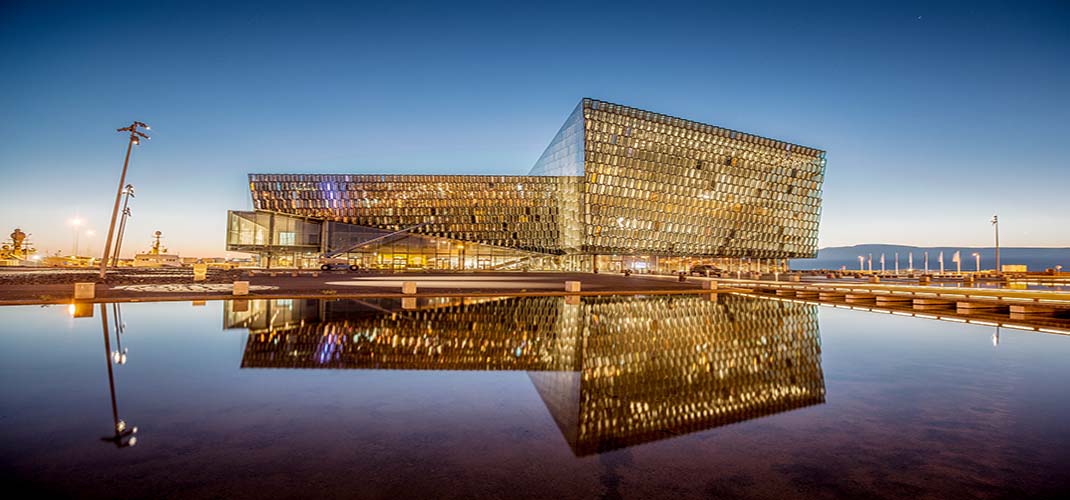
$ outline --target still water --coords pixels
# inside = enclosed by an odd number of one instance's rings
[[[461,299],[381,300],[288,300],[142,304],[0,308],[0,472],[5,485],[57,496],[113,498],[178,497],[413,498],[655,498],[659,497],[828,498],[995,498],[1056,497],[1070,492],[1070,337],[985,327],[725,294],[708,296]]]

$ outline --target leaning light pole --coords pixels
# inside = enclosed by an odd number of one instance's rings
[[[999,242],[998,221],[998,215],[993,215],[991,222],[993,224],[995,232],[995,249],[996,269],[996,273],[1001,274],[1000,252]]]
[[[120,201],[125,184],[125,180],[131,152],[133,146],[139,144],[141,138],[149,139],[148,135],[138,130],[140,127],[150,131],[150,126],[142,122],[134,121],[130,126],[118,129],[119,132],[129,132],[129,142],[117,190],[107,236],[104,247],[104,252],[100,267],[100,278],[104,280],[106,273],[115,227]]]
[[[128,206],[129,198],[134,197],[134,187],[128,183],[123,191],[124,195],[123,207],[118,232],[116,239],[115,250],[111,266],[114,267],[118,267],[118,263],[121,247],[123,240],[127,218],[131,216],[131,210]]]

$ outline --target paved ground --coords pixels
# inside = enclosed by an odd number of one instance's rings
[[[211,271],[206,281],[194,282],[191,269],[127,269],[111,272],[105,282],[100,282],[96,273],[88,270],[46,269],[2,269],[0,273],[0,304],[63,303],[73,299],[74,282],[97,282],[96,298],[108,300],[190,300],[226,297],[232,295],[232,283],[237,280],[250,281],[251,297],[308,297],[378,296],[400,294],[402,281],[416,281],[419,292],[444,295],[470,294],[564,293],[564,281],[581,281],[583,292],[608,293],[676,293],[702,290],[702,282],[695,277],[681,283],[675,278],[657,278],[640,275],[573,273],[485,273],[481,272],[438,274],[397,274],[357,273],[338,271],[325,272],[261,271]]]

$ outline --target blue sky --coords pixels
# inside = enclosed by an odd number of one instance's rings
[[[820,246],[874,243],[963,246],[991,243],[990,215],[999,212],[1004,246],[1070,246],[1070,139],[1070,6],[1067,2],[837,3],[672,2],[411,4],[222,3],[160,2],[12,2],[0,3],[0,229],[5,234],[17,226],[30,233],[40,250],[70,252],[74,232],[67,222],[77,213],[97,235],[80,237],[81,248],[100,252],[126,142],[115,130],[136,119],[152,124],[153,139],[135,150],[128,181],[138,188],[124,254],[145,249],[152,231],[162,230],[171,249],[186,255],[223,255],[226,209],[250,209],[245,175],[250,172],[526,174],[580,97],[594,97],[828,150]]]

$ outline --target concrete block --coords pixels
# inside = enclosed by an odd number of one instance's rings
[[[417,301],[416,297],[402,297],[402,308],[405,310],[411,310],[416,309]]]
[[[924,310],[943,309],[955,307],[955,303],[949,300],[929,298],[914,298],[912,308],[918,310]]]
[[[207,271],[208,265],[203,263],[201,264],[193,264],[193,277],[194,281],[202,281],[206,280]]]
[[[961,311],[986,310],[996,310],[1008,307],[1007,306],[994,301],[958,301],[956,304],[956,308]]]
[[[565,281],[565,291],[572,293],[577,293],[581,291],[581,281]]]
[[[402,294],[417,294],[417,286],[416,282],[407,281],[402,283]]]
[[[231,310],[234,312],[248,312],[249,308],[249,301],[244,299],[240,300],[235,300],[231,301]]]
[[[871,276],[868,281],[870,283],[880,283],[880,277],[878,276]]]
[[[952,302],[946,299],[932,298],[913,298],[913,305],[928,306],[948,306],[953,305]]]
[[[793,282],[799,282],[801,281],[801,277],[798,275],[791,275],[790,277],[789,275],[788,281]]]
[[[69,307],[69,314],[75,318],[92,318],[94,315],[94,304],[85,302],[71,304]]]
[[[913,301],[912,297],[903,295],[876,295],[876,302],[879,304],[907,304]]]
[[[580,305],[581,301],[581,297],[578,295],[567,295],[565,298],[565,303],[568,305]]]
[[[249,281],[235,281],[233,284],[233,295],[249,295]]]
[[[711,280],[706,280],[701,283],[703,284],[702,285],[703,289],[710,290],[716,290],[718,287],[718,282]]]
[[[1037,305],[1026,305],[1010,305],[1010,309],[1009,312],[1013,315],[1053,315],[1056,311],[1055,309],[1049,306]]]
[[[95,283],[75,283],[74,294],[74,298],[77,300],[91,300],[95,298]]]

